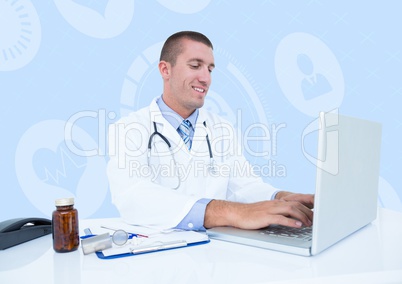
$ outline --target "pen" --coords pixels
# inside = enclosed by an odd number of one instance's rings
[[[168,249],[183,247],[187,246],[187,242],[183,240],[178,240],[180,241],[164,242],[157,242],[156,244],[139,247],[134,248],[130,249],[132,254],[138,254]]]

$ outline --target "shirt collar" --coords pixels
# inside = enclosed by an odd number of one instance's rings
[[[176,129],[178,128],[181,123],[184,119],[167,105],[166,104],[163,100],[161,95],[156,101],[157,104],[160,110],[163,117]],[[199,112],[199,109],[197,109],[187,118],[191,123],[193,130],[197,120]]]

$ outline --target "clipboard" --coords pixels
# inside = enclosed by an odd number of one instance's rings
[[[200,245],[209,243],[210,239],[206,233],[191,231],[175,231],[157,233],[144,237],[133,237],[125,245],[119,246],[112,243],[112,247],[104,250],[95,252],[98,258],[103,259],[112,259],[137,255],[156,252]],[[85,236],[81,237],[85,239]]]

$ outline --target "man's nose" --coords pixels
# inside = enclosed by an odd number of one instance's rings
[[[205,83],[205,84],[209,85],[211,81],[211,74],[208,68],[206,67],[207,68],[202,68],[199,75],[199,81]]]

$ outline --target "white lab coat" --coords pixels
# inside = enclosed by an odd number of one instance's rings
[[[154,226],[166,228],[175,227],[188,213],[196,201],[202,198],[221,199],[248,203],[270,199],[277,190],[257,177],[250,174],[251,170],[249,164],[239,150],[234,128],[229,123],[213,113],[200,109],[195,130],[191,151],[186,148],[179,134],[162,115],[154,98],[150,106],[139,110],[121,119],[109,128],[109,151],[110,159],[107,170],[110,186],[112,201],[123,219],[132,224]],[[154,130],[153,122],[155,122],[158,131],[169,140],[173,154],[168,151],[167,144],[157,135],[153,136],[150,162],[150,166],[147,165],[147,157],[148,141]],[[207,167],[210,163],[209,153],[206,138],[207,133],[209,138],[215,161],[217,172],[212,174]],[[177,170],[182,174],[179,188],[173,189],[179,185]],[[175,168],[173,156],[177,164]],[[203,126],[204,120],[207,126]]]

